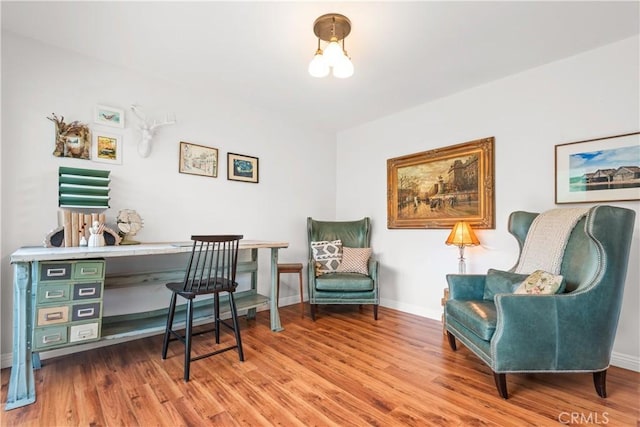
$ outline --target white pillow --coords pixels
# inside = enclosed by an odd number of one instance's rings
[[[541,270],[536,270],[527,277],[518,287],[513,294],[550,295],[551,294],[561,293],[564,289],[565,282],[562,275],[557,275]]]
[[[371,248],[357,248],[343,247],[342,261],[337,269],[337,272],[349,272],[358,273],[366,275],[368,274],[368,262],[372,252]]]
[[[332,241],[318,241],[310,243],[315,264],[316,276],[329,273],[335,272],[342,260],[342,244],[341,240],[336,240]]]

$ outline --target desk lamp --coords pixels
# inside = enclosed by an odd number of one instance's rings
[[[463,221],[459,221],[454,226],[450,234],[445,242],[448,245],[455,245],[459,247],[459,274],[465,274],[466,266],[465,267],[464,248],[466,246],[472,246],[479,245],[480,243],[469,224]]]

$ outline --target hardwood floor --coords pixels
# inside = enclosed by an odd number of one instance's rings
[[[343,306],[321,307],[315,324],[308,316],[301,320],[298,304],[280,309],[285,332],[272,333],[269,328],[269,312],[259,312],[255,321],[241,320],[245,362],[239,363],[236,352],[228,352],[191,363],[191,382],[183,383],[182,376],[183,346],[176,342],[171,344],[167,360],[160,359],[161,335],[47,360],[36,374],[36,404],[1,413],[1,426],[188,426],[211,425],[238,426],[259,425],[308,426],[434,426],[530,426],[604,424],[615,426],[637,426],[640,414],[639,373],[614,367],[608,370],[608,399],[598,398],[590,374],[506,375],[510,398],[506,401],[498,396],[490,369],[461,344],[455,353],[449,347],[439,322],[381,307],[378,321],[374,321],[371,309]],[[1,372],[3,408],[6,401],[9,368]],[[194,352],[207,350],[205,334],[194,341]]]

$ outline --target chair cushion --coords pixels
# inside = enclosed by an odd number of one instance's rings
[[[519,294],[542,295],[549,295],[563,292],[566,285],[563,275],[557,275],[541,270],[536,270],[527,277],[515,291],[514,293]]]
[[[368,262],[372,252],[371,248],[359,248],[343,247],[342,260],[336,271],[339,272],[349,272],[367,275],[368,273]]]
[[[497,315],[495,306],[493,301],[483,300],[448,300],[446,303],[446,313],[447,317],[451,317],[485,341],[489,341],[495,332]]]
[[[331,273],[323,275],[315,279],[315,286],[317,290],[322,291],[356,292],[367,291],[373,290],[373,280],[368,276],[356,273]]]
[[[341,240],[336,240],[332,241],[313,241],[309,243],[312,249],[312,253],[315,264],[316,276],[319,276],[323,274],[335,272],[342,260],[342,244]]]
[[[492,269],[489,269],[486,276],[483,299],[493,301],[495,295],[502,293],[513,293],[518,287],[529,275],[523,274],[519,274],[511,272]]]

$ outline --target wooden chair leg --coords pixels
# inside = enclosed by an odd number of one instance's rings
[[[376,303],[373,307],[374,320],[378,320],[378,306]]]
[[[237,310],[233,293],[229,293],[229,299],[234,331],[239,358],[242,363],[244,360],[244,356],[241,338],[239,321],[238,320]]]
[[[595,388],[598,395],[603,398],[607,398],[606,387],[606,370],[602,371],[593,373],[593,379]]]
[[[214,324],[215,332],[214,330],[215,338],[215,343],[218,344],[220,343],[220,313],[219,295],[218,293],[214,293]]]
[[[453,351],[456,351],[457,349],[455,338],[455,336],[448,331],[446,331],[447,336],[448,340],[450,346]]]
[[[316,304],[311,304],[310,302],[310,311],[312,320],[315,321],[316,319]]]
[[[508,399],[508,394],[506,382],[506,374],[504,373],[497,373],[495,372],[493,373],[496,386],[498,391],[500,395],[503,399]]]
[[[187,382],[189,381],[190,372],[191,350],[192,327],[193,319],[193,300],[188,298],[187,305],[186,325],[185,332],[185,349],[184,372],[184,381]]]
[[[303,286],[303,282],[302,269],[300,269],[299,274],[299,282],[300,296],[301,314],[301,318],[304,318],[304,299]]]
[[[167,323],[164,336],[162,351],[162,360],[166,359],[170,337],[171,332],[173,325],[176,303],[177,296],[176,293],[172,293],[172,297],[171,298],[168,312]]]

